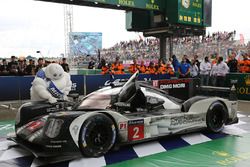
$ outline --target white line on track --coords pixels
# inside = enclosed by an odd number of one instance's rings
[[[97,158],[82,158],[74,160],[69,162],[69,167],[86,167],[84,166],[89,167],[97,167],[106,166],[106,162],[105,161],[104,156]]]
[[[166,150],[158,141],[152,141],[154,142],[149,142],[140,144],[133,146],[134,151],[135,151],[138,156],[139,157],[143,157],[149,155],[158,153],[163,152],[167,151]]]
[[[4,161],[12,159],[17,159],[15,158],[23,157],[31,155],[31,153],[21,148],[13,148],[15,147],[11,148],[7,150],[1,155],[0,160],[0,161]]]
[[[209,141],[211,141],[211,139],[204,135],[200,133],[191,133],[193,134],[189,134],[181,136],[181,138],[191,145],[197,144]]]

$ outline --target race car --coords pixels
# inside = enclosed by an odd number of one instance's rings
[[[113,85],[102,88],[84,97],[76,102],[70,102],[62,101],[55,104],[50,104],[47,102],[30,102],[25,104],[20,107],[16,117],[15,127],[16,137],[10,138],[20,145],[29,150],[37,157],[68,156],[73,156],[82,155],[86,157],[97,157],[101,156],[109,151],[113,148],[118,148],[123,145],[143,142],[174,134],[180,134],[207,129],[214,132],[219,132],[223,129],[224,125],[232,124],[238,122],[237,113],[237,100],[231,99],[231,100],[218,97],[212,97],[196,96],[184,101],[175,98],[168,95],[163,91],[148,84],[137,81],[138,73],[134,73],[125,84],[118,86]]]

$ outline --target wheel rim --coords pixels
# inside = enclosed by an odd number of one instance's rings
[[[211,126],[214,130],[218,130],[222,128],[224,124],[224,120],[223,113],[222,111],[218,109],[214,109],[213,112],[212,116],[211,117]]]
[[[104,146],[108,143],[109,136],[109,132],[110,130],[106,127],[104,127],[100,125],[96,125],[89,134],[88,138],[87,143],[90,143],[88,144],[93,146],[92,147],[96,148],[100,148]]]

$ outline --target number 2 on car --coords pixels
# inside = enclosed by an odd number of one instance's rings
[[[133,141],[140,140],[144,138],[144,120],[131,120],[133,121],[129,121],[128,124],[128,139],[129,141]]]

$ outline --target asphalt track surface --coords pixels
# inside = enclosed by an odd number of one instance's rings
[[[45,161],[37,159],[29,152],[16,145],[12,142],[6,140],[6,136],[2,135],[0,138],[0,166],[2,167],[9,166],[7,167],[22,166],[26,167],[43,166],[70,167],[86,167],[104,166],[114,164],[128,160],[139,158],[154,154],[168,151],[186,147],[187,146],[194,145],[214,140],[225,137],[229,135],[234,135],[239,136],[245,134],[250,133],[250,112],[242,112],[238,111],[238,116],[240,119],[239,123],[234,125],[226,126],[222,133],[210,133],[205,131],[197,133],[192,133],[184,135],[169,137],[163,139],[140,144],[129,146],[123,147],[119,150],[110,152],[104,156],[97,158],[80,158],[69,161],[63,161],[59,163],[55,163],[49,164]],[[12,105],[11,107],[7,106],[0,106],[0,114],[1,120],[5,120],[9,118],[14,118],[15,113],[19,105]],[[7,130],[7,135],[13,135],[13,121],[4,125],[0,125],[0,130],[3,129]],[[250,105],[246,105],[246,109],[250,108]]]

